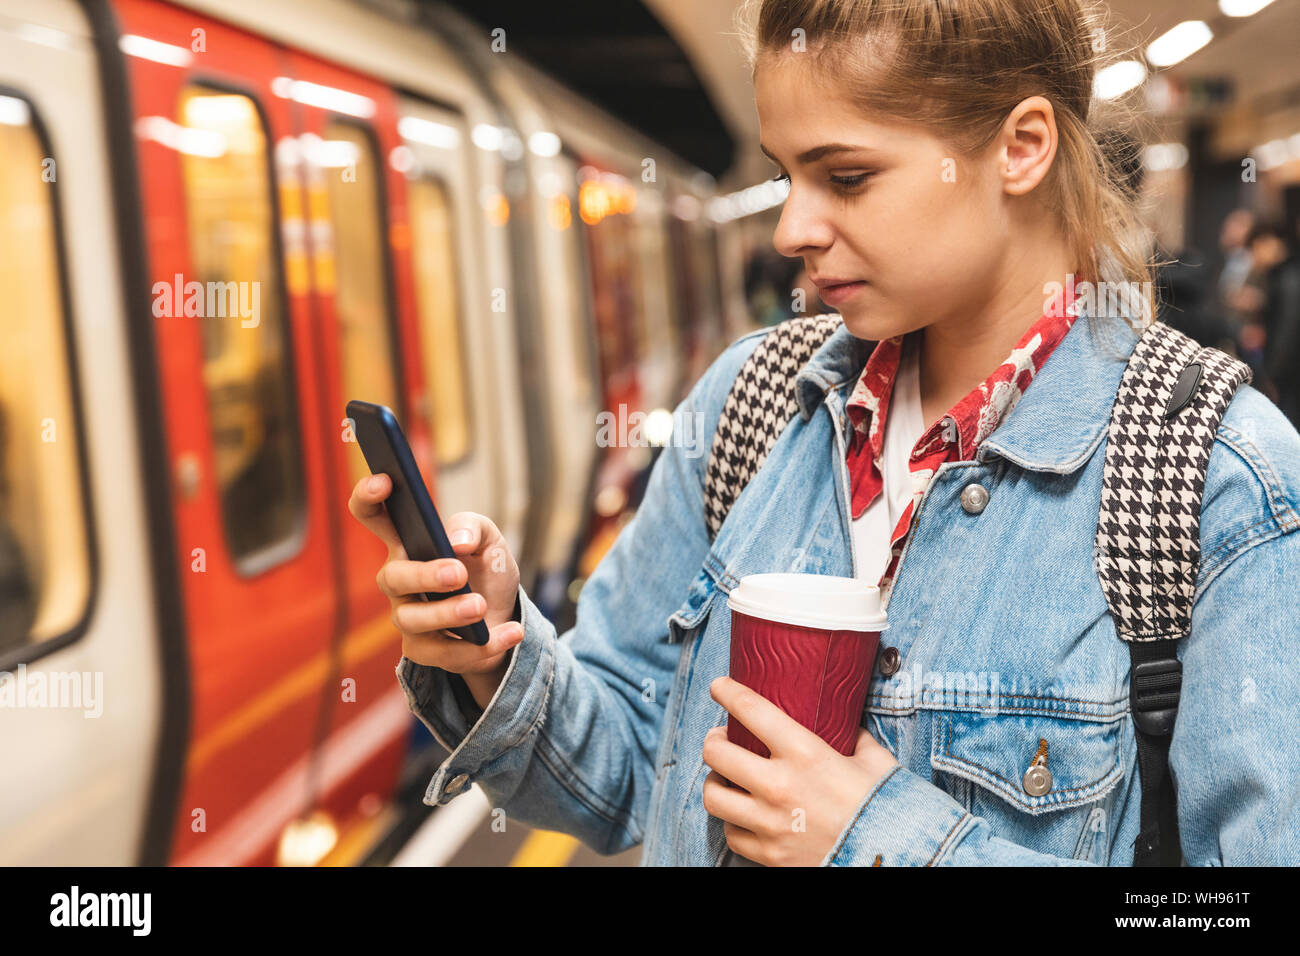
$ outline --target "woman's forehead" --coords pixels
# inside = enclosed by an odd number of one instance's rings
[[[804,152],[829,144],[846,144],[862,150],[876,149],[925,135],[925,131],[916,124],[883,114],[850,100],[842,91],[828,90],[818,93],[815,89],[796,94],[779,85],[772,85],[756,96],[758,110],[761,151],[770,158],[794,162]]]

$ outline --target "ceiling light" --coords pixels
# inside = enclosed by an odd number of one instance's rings
[[[1147,146],[1143,152],[1143,164],[1146,169],[1153,172],[1169,171],[1182,168],[1186,165],[1189,158],[1189,152],[1186,146],[1180,143],[1163,143]]]
[[[538,130],[529,135],[528,144],[530,151],[539,156],[550,157],[557,155],[561,149],[561,140],[554,132]]]
[[[1219,9],[1228,17],[1247,17],[1252,15],[1271,4],[1274,0],[1219,0]]]
[[[1113,100],[1142,84],[1147,75],[1146,68],[1137,60],[1125,60],[1113,64],[1099,71],[1094,78],[1093,95],[1100,100]]]
[[[475,145],[481,149],[488,151],[500,150],[504,136],[500,128],[490,124],[478,124],[471,130],[471,138]]]
[[[1208,44],[1213,37],[1213,33],[1204,21],[1194,20],[1180,23],[1153,41],[1147,48],[1146,55],[1149,62],[1154,66],[1167,67],[1182,61]]]

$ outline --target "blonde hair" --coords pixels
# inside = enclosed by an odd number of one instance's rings
[[[1029,96],[1042,95],[1053,105],[1059,142],[1052,168],[1042,185],[1046,200],[1061,219],[1081,279],[1140,291],[1137,303],[1126,298],[1122,309],[1131,325],[1145,327],[1155,314],[1150,246],[1138,215],[1135,197],[1122,172],[1132,161],[1137,139],[1106,135],[1118,123],[1132,124],[1134,117],[1113,108],[1104,125],[1092,96],[1094,76],[1116,38],[1107,34],[1098,5],[1082,0],[744,0],[736,19],[748,66],[755,72],[763,54],[805,55],[820,76],[832,79],[866,110],[926,125],[961,152],[974,153],[990,144],[1012,108]]]

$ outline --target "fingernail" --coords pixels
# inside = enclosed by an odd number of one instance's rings
[[[453,545],[469,543],[472,537],[471,532],[467,529],[458,529],[452,533],[450,541]]]
[[[382,482],[378,476],[372,476],[367,483],[367,490],[372,493],[377,493],[381,490]]]
[[[460,600],[458,607],[461,614],[468,615],[476,613],[479,609],[478,603],[479,599],[477,595],[469,595]]]
[[[453,584],[456,578],[456,568],[449,566],[444,566],[439,571],[437,575],[438,583],[445,585]]]

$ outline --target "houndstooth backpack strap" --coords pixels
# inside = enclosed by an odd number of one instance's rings
[[[1189,634],[1200,558],[1199,522],[1206,470],[1218,425],[1236,389],[1252,377],[1247,365],[1214,348],[1205,348],[1168,325],[1157,323],[1147,328],[1137,343],[1121,380],[1109,426],[1096,540],[1096,569],[1118,633],[1130,650],[1130,711],[1134,724],[1141,797],[1139,834],[1134,841],[1133,866],[1176,865],[1182,862],[1175,783],[1169,768],[1169,750],[1181,692],[1181,664],[1177,658],[1177,639]]]
[[[1200,557],[1199,520],[1205,472],[1218,425],[1237,387],[1252,378],[1248,366],[1217,349],[1205,347],[1164,323],[1154,323],[1141,335],[1122,377],[1109,424],[1096,544],[1097,571],[1119,634],[1125,641],[1148,641],[1186,636],[1190,629],[1191,611]]]
[[[724,403],[711,448],[705,484],[705,510],[710,541],[715,538],[734,502],[763,464],[769,452],[797,410],[794,380],[806,362],[842,323],[840,314],[828,314],[788,319],[767,332],[741,368]]]

